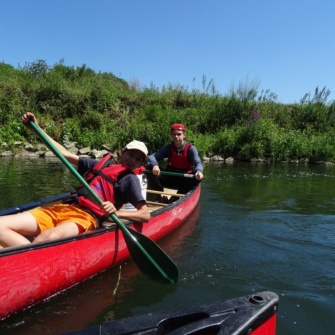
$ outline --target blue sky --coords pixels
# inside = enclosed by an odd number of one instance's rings
[[[152,84],[159,88],[164,84],[181,85],[190,89],[203,89],[203,75],[207,85],[211,80],[219,94],[226,95],[233,86],[257,84],[259,92],[268,89],[278,95],[278,102],[288,103],[299,102],[306,92],[314,95],[315,87],[322,89],[325,85],[331,92],[328,101],[335,100],[335,19],[335,1],[331,0],[267,0],[120,0],[52,0],[2,0],[0,15],[0,61],[17,67],[39,60],[45,60],[50,67],[64,59],[64,65],[77,67],[84,64],[95,71],[109,72],[128,81],[138,81],[145,88]]]

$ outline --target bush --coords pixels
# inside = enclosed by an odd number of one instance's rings
[[[210,80],[209,85],[203,76],[203,91],[189,90],[181,85],[165,85],[161,90],[154,86],[142,89],[138,83],[129,84],[110,73],[97,73],[84,65],[76,68],[65,66],[62,61],[52,67],[48,66],[45,61],[39,60],[22,68],[15,69],[9,65],[0,62],[0,141],[11,143],[24,137],[34,142],[35,136],[19,126],[21,115],[28,109],[36,114],[40,124],[55,140],[62,142],[65,137],[82,145],[98,148],[105,144],[117,150],[133,139],[145,141],[151,153],[172,140],[169,135],[170,127],[173,123],[184,123],[187,129],[187,141],[193,141],[200,154],[221,154],[241,159],[260,158],[270,158],[276,161],[303,158],[333,160],[335,155],[334,131],[335,121],[335,102],[327,102],[330,91],[325,88],[321,90],[316,89],[312,98],[310,94],[305,95],[300,104],[284,105],[276,102],[276,95],[268,90],[258,93],[257,82],[245,85],[241,84],[225,96],[220,96]]]

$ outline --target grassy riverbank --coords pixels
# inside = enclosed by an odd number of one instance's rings
[[[257,85],[241,84],[224,96],[217,92],[214,85],[203,77],[203,90],[190,90],[182,86],[170,85],[160,88],[155,87],[141,88],[137,82],[129,83],[109,73],[97,73],[84,65],[76,68],[65,66],[62,62],[50,67],[44,61],[40,60],[22,67],[16,68],[0,62],[0,151],[9,150],[16,150],[15,141],[36,141],[35,137],[20,124],[20,117],[26,111],[31,111],[37,115],[40,124],[48,133],[58,141],[76,141],[82,146],[100,147],[105,144],[115,149],[136,138],[147,143],[150,153],[169,140],[169,126],[173,123],[184,123],[188,129],[186,137],[196,145],[201,156],[217,154],[242,160],[249,160],[254,157],[269,159],[275,161],[307,159],[313,161],[335,161],[335,101],[328,102],[329,90],[316,88],[314,94],[307,93],[298,104],[287,105],[276,102],[276,94],[269,91],[258,92]]]

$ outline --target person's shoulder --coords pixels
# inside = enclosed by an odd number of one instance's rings
[[[79,164],[87,166],[93,166],[98,163],[99,160],[95,159],[89,157],[79,156]]]
[[[196,156],[198,155],[198,151],[196,147],[195,147],[193,143],[189,142],[187,142],[191,145],[188,146],[188,154]]]
[[[190,142],[187,142],[189,147],[189,149],[193,150],[197,150],[196,145],[195,147],[194,143]]]
[[[90,162],[98,162],[99,160],[89,157],[85,156],[79,156],[79,160],[81,161]]]
[[[184,147],[184,151],[185,149],[189,151],[190,151],[194,149],[195,149],[195,147],[192,142],[185,142]]]

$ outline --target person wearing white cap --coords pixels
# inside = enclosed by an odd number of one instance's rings
[[[63,146],[54,140],[41,129],[44,134],[68,161],[77,167],[79,174],[83,175],[90,186],[102,199],[102,204],[98,205],[83,186],[77,188],[63,203],[44,208],[38,208],[13,215],[9,215],[0,217],[0,247],[13,247],[31,243],[27,236],[35,237],[33,243],[73,236],[97,228],[102,221],[114,213],[120,218],[136,222],[147,222],[150,218],[150,213],[145,200],[142,194],[140,182],[135,173],[145,170],[144,163],[147,157],[148,151],[145,143],[135,140],[129,142],[121,151],[117,162],[111,163],[112,155],[107,155],[100,160],[80,156],[70,152]],[[22,122],[30,129],[30,120],[38,125],[36,118],[33,113],[27,112],[22,117]],[[129,202],[135,207],[134,211],[121,210],[121,206]]]

